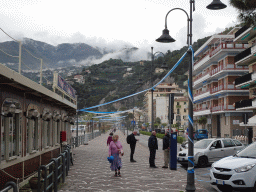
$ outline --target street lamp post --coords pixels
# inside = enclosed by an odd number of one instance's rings
[[[192,79],[192,72],[193,60],[192,51],[190,48],[187,52],[190,58],[189,72],[188,93],[190,99],[189,100],[189,131],[188,138],[189,136],[188,151],[188,163],[187,176],[187,180],[186,191],[191,191],[191,192],[196,190],[194,183],[194,170],[193,143],[193,97],[192,92],[193,94]],[[171,9],[166,15],[165,20],[165,29],[163,30],[163,34],[157,39],[156,40],[157,42],[166,43],[174,42],[175,40],[169,35],[169,31],[167,28],[167,17],[170,12],[174,10],[182,10],[186,14],[188,19],[187,20],[188,23],[187,28],[187,43],[189,47],[192,46],[192,13],[195,9],[195,0],[190,0],[190,17],[188,14],[184,9],[178,8]],[[226,5],[224,4],[219,0],[214,0],[211,4],[207,6],[208,9],[215,10],[226,8]]]
[[[153,55],[153,47],[151,47],[151,54],[152,58],[151,67],[151,88],[152,86],[151,93],[151,103],[152,101],[151,110],[151,128],[152,132],[154,129],[153,110],[153,91],[154,93],[153,84],[153,70],[154,58],[155,54],[159,53],[163,55],[164,57],[165,55],[163,53],[158,51],[159,52],[155,52]],[[167,69],[168,67],[167,68],[165,61],[161,67],[162,68]]]

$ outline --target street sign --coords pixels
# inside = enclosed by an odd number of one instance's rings
[[[131,121],[131,125],[135,125],[137,123],[135,121]]]

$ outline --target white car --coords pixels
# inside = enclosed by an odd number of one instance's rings
[[[244,148],[244,145],[239,141],[234,139],[226,138],[219,138],[215,139],[213,138],[211,139],[204,139],[199,141],[194,144],[194,163],[200,167],[204,167],[209,163],[214,162],[224,157],[225,157],[236,154],[237,152],[238,151]],[[182,165],[187,165],[188,163],[188,149],[184,149],[178,153],[177,161]]]
[[[256,141],[235,155],[224,158],[212,164],[210,172],[210,177],[211,181],[210,181],[212,185],[217,185],[220,191],[232,191],[232,189],[237,190],[250,191],[255,192],[256,190]]]

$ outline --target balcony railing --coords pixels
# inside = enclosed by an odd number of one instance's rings
[[[201,58],[194,63],[194,66],[197,64],[208,55],[209,55],[209,51],[207,51],[207,53],[201,57]]]
[[[210,89],[204,89],[204,90],[197,92],[199,93],[194,94],[194,97],[205,93],[210,91]]]
[[[240,90],[240,88],[236,88],[234,84],[229,84],[226,86],[227,85],[223,86],[225,85],[220,85],[213,88],[212,88],[210,92],[211,94],[214,93],[224,90]]]
[[[210,52],[210,57],[214,56],[214,55],[222,49],[240,49],[245,48],[245,44],[241,44],[225,43],[220,43],[222,44],[218,45],[219,46]]]
[[[235,38],[236,38],[250,27],[244,26],[238,30],[235,34]]]
[[[197,112],[198,111],[202,111],[211,109],[208,107],[202,107],[200,108],[194,108],[193,111]]]
[[[219,106],[215,106],[211,108],[211,112],[223,111],[228,110],[235,110],[235,107],[232,105],[217,105]]]
[[[252,80],[252,73],[248,73],[250,74],[247,74],[236,79],[235,80],[235,85],[238,85],[249,81]]]
[[[249,100],[242,100],[235,103],[235,107],[236,109],[241,108],[248,107],[252,106],[252,99],[247,99]]]
[[[208,71],[195,77],[196,78],[192,81],[195,81],[207,75],[208,74],[210,74],[210,71]]]
[[[237,62],[246,57],[250,55],[251,53],[251,47],[247,49],[240,53],[236,55],[234,59],[235,61],[236,62]]]

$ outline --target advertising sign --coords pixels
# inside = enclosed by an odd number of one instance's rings
[[[58,74],[57,85],[57,86],[73,98],[75,99],[76,98],[75,94],[76,92],[63,78],[59,75]]]
[[[239,120],[233,120],[233,124],[239,124]]]

